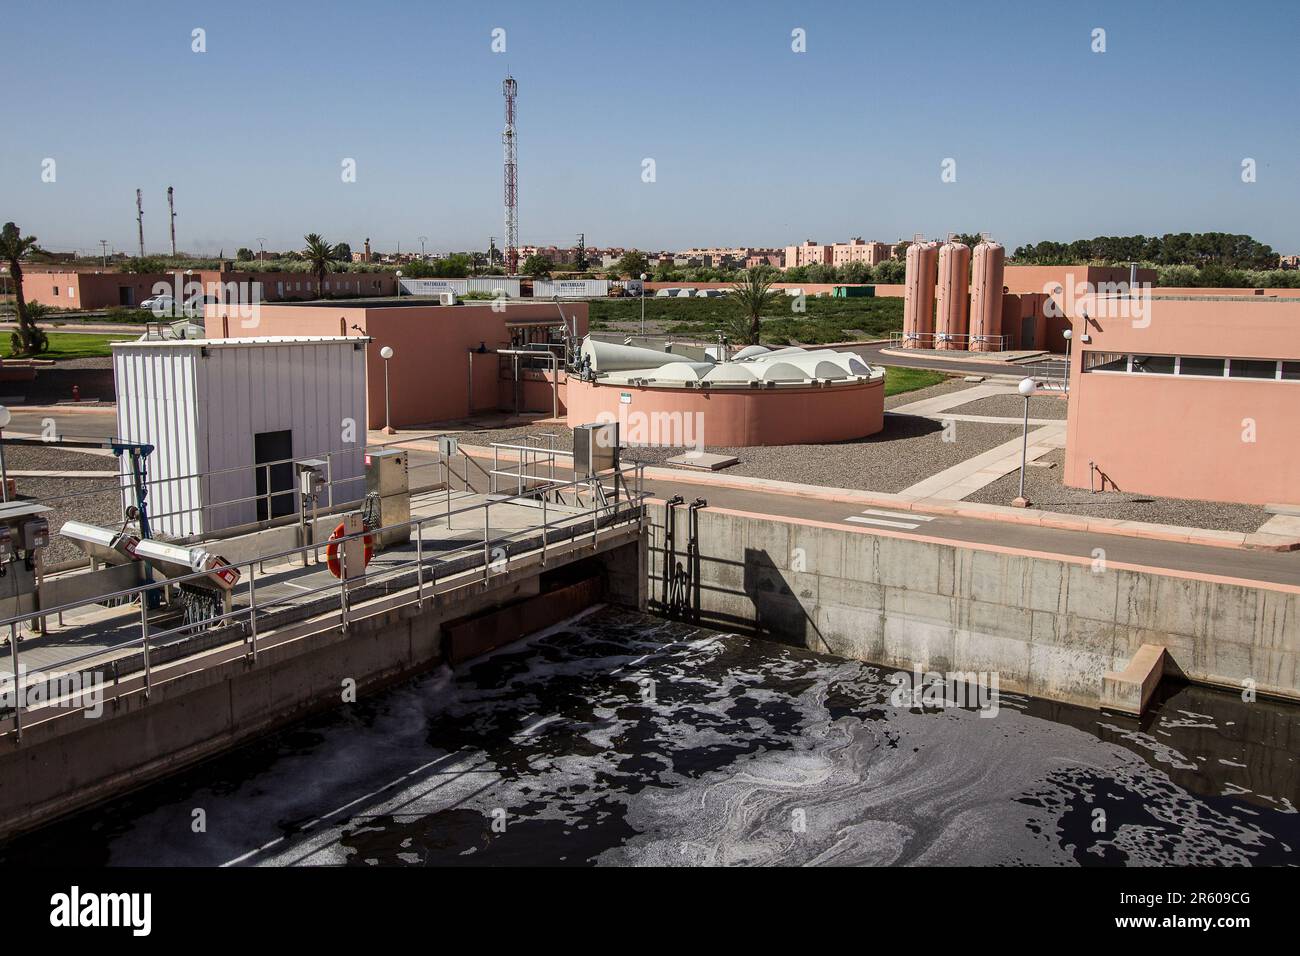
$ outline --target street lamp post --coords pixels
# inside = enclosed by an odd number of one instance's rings
[[[380,351],[381,357],[384,361],[384,385],[385,407],[385,434],[392,435],[396,433],[391,424],[391,411],[389,377],[389,361],[394,355],[393,349],[389,346],[383,346]]]
[[[400,269],[396,271],[397,293],[397,297],[401,297],[401,282],[402,272]]]
[[[1066,344],[1066,363],[1064,387],[1068,391],[1069,387],[1071,368],[1070,364],[1071,352],[1072,329],[1066,328],[1063,333]]]
[[[4,446],[0,441],[0,496],[5,503],[9,502],[7,473],[4,458]],[[11,420],[11,413],[6,406],[0,405],[0,438],[2,438],[3,429],[8,426]]]
[[[1027,443],[1029,400],[1036,390],[1036,384],[1033,379],[1028,377],[1020,381],[1018,388],[1019,393],[1024,399],[1024,410],[1022,452],[1022,461],[1020,469],[1019,494],[1012,504],[1016,507],[1025,508],[1029,507],[1031,503],[1025,495],[1025,477],[1027,462]]]
[[[640,273],[641,287],[641,334],[643,338],[646,334],[644,305],[645,301],[645,284],[647,277],[646,273]]]

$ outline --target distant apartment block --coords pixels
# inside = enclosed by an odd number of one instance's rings
[[[873,266],[894,257],[892,244],[876,241],[866,241],[858,236],[846,243],[820,244],[810,239],[799,245],[785,247],[783,267],[788,268],[816,265],[843,266],[858,262]]]

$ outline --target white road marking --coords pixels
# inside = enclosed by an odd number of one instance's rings
[[[845,521],[865,524],[907,529],[915,529],[919,527],[917,523],[893,521],[881,519],[856,516],[848,516]]]
[[[898,512],[876,509],[867,509],[862,512],[863,514],[902,519],[913,521],[928,522],[934,520],[934,516],[927,516],[911,513]]]

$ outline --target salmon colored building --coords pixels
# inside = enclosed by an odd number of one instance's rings
[[[36,272],[24,269],[23,290],[28,301],[65,309],[103,309],[117,307],[137,307],[165,285],[166,293],[187,300],[194,294],[251,301],[255,286],[258,301],[285,301],[330,298],[382,297],[396,293],[396,278],[392,272],[339,272],[327,274],[322,284],[314,274],[299,272],[273,272],[194,270],[188,272],[134,273],[67,271]]]
[[[571,335],[586,335],[589,309],[584,301],[532,304],[464,303],[452,306],[392,301],[355,306],[317,303],[262,305],[254,321],[233,307],[209,306],[204,329],[209,338],[280,336],[369,336],[373,341],[367,352],[367,428],[380,428],[385,424],[384,361],[379,352],[386,345],[394,350],[388,367],[392,426],[405,427],[466,419],[474,414],[503,411],[552,413],[558,384],[559,413],[563,415],[566,384],[562,356],[557,377],[547,361],[498,354],[497,350],[563,343],[562,324]]]
[[[1063,303],[1074,331],[1064,480],[1067,485],[1174,497],[1264,504],[1300,504],[1300,296],[1220,296],[1156,294],[1143,301],[1130,296],[1102,296]]]

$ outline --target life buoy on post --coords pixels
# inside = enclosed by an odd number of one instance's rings
[[[328,541],[326,552],[328,570],[337,578],[341,578],[342,570],[338,552],[339,548],[338,539],[346,536],[345,524],[341,523],[335,528]],[[364,552],[363,567],[368,566],[373,556],[373,546],[372,537],[368,532],[364,538]]]

